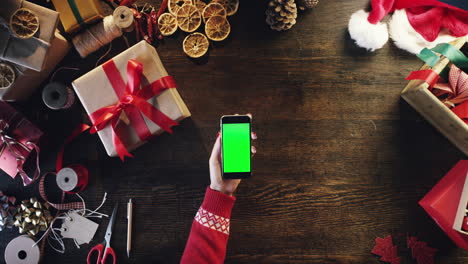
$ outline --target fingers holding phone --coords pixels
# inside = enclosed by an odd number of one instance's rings
[[[240,115],[226,115],[221,118],[221,132],[219,133],[213,148],[210,159],[210,168],[211,188],[230,195],[234,192],[241,179],[251,177],[251,159],[258,150],[252,145],[252,141],[257,139],[257,134],[251,131],[252,114]]]

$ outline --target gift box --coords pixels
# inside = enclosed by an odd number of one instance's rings
[[[102,19],[104,17],[102,9],[100,5],[99,0],[67,0],[69,1],[61,0],[51,0],[55,8],[60,14],[60,20],[62,24],[64,29],[67,33],[71,33],[77,30]]]
[[[0,169],[13,178],[15,178],[18,174],[22,177],[24,185],[26,185],[34,181],[39,175],[38,161],[39,151],[37,144],[42,135],[41,131],[23,116],[7,103],[0,101]],[[33,177],[29,177],[24,171],[23,165],[30,155],[32,151],[35,151],[36,161],[34,164],[36,167]]]
[[[449,237],[460,247],[468,251],[468,235],[460,232],[461,227],[460,222],[456,220],[459,204],[462,203],[466,211],[466,200],[461,199],[463,194],[468,172],[468,160],[462,160],[457,163],[431,190],[419,203]]]
[[[36,71],[40,71],[43,69],[46,59],[47,52],[49,49],[51,40],[54,38],[54,33],[56,29],[58,21],[58,14],[57,12],[23,0],[3,0],[0,9],[0,40],[0,59],[11,62]],[[17,38],[9,31],[9,22],[14,12],[20,8],[25,8],[31,10],[39,19],[39,29],[33,37],[26,39]]]
[[[402,92],[401,96],[408,103],[464,153],[468,156],[468,125],[459,117],[438,98],[431,92],[429,83],[423,80],[414,79],[409,82]],[[444,56],[441,56],[439,60],[435,62],[433,68],[426,64],[420,70],[432,70],[439,75],[442,71],[447,71],[451,64],[450,60]],[[466,38],[461,38],[450,44],[459,49],[466,45]]]
[[[145,42],[141,41],[102,65],[94,69],[76,80],[72,84],[78,96],[90,118],[109,156],[119,156],[123,159],[124,149],[131,151],[144,143],[149,137],[166,131],[171,132],[170,127],[185,118],[190,116],[190,112],[178,93],[174,80],[167,73],[154,47]]]
[[[453,223],[453,229],[458,232],[468,236],[468,169],[466,173],[465,171],[465,179],[463,187],[458,204],[458,205],[455,217]]]
[[[39,72],[14,64],[9,64],[14,68],[16,77],[14,83],[9,87],[5,89],[0,89],[0,99],[4,101],[19,101],[28,99],[33,93],[35,89],[39,87],[42,82],[49,76],[59,62],[63,59],[70,49],[70,45],[66,39],[57,31],[54,38],[51,42],[45,65],[43,70]]]

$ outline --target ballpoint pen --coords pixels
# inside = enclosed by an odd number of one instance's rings
[[[130,199],[127,205],[127,219],[128,223],[127,228],[127,256],[130,257],[131,246],[132,232],[132,222],[133,206],[132,199]]]

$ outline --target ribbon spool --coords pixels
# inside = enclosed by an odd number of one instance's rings
[[[133,13],[130,8],[129,8],[125,6],[119,6],[114,10],[113,15],[113,19],[116,26],[120,28],[125,32],[130,32],[134,30],[134,18]]]
[[[66,109],[70,108],[73,104],[75,100],[75,96],[72,90],[64,84],[56,82],[52,82],[47,84],[43,90],[42,94],[42,98],[45,105],[51,109],[55,110]]]
[[[65,192],[71,194],[75,194],[84,190],[88,183],[88,170],[84,166],[78,165],[71,165],[71,166],[63,168],[58,172],[56,178],[56,182],[60,189]]]
[[[16,238],[9,242],[5,250],[5,260],[6,264],[35,264],[39,263],[40,257],[40,250],[33,239],[26,235],[23,235]]]

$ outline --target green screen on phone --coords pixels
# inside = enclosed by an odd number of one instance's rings
[[[250,123],[228,123],[222,125],[222,143],[223,171],[227,173],[234,172],[250,172],[251,167],[250,160]]]

